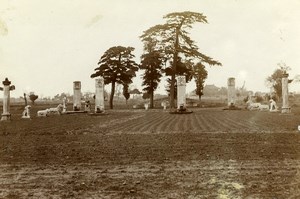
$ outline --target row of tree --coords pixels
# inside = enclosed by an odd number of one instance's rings
[[[167,14],[164,18],[167,22],[149,28],[139,37],[144,45],[144,51],[141,57],[141,63],[134,62],[133,47],[115,46],[108,49],[101,57],[98,63],[99,66],[91,76],[93,78],[103,76],[105,84],[111,84],[111,90],[109,102],[111,110],[113,107],[113,100],[116,84],[123,84],[123,93],[124,97],[128,96],[128,87],[132,82],[132,78],[135,77],[138,70],[144,70],[143,81],[144,90],[150,97],[150,108],[153,108],[153,100],[154,92],[157,88],[163,74],[167,76],[169,84],[168,89],[170,97],[170,104],[171,108],[175,107],[174,101],[176,94],[176,75],[182,75],[186,76],[186,82],[190,81],[194,78],[196,82],[196,92],[199,96],[203,95],[203,86],[204,82],[207,77],[207,72],[204,65],[221,65],[221,63],[201,53],[195,43],[189,36],[189,31],[194,23],[198,22],[203,23],[207,23],[206,16],[200,13],[185,11],[187,12],[178,12]]]

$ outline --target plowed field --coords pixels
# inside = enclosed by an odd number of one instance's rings
[[[108,115],[98,116],[90,116],[83,114],[52,116],[45,118],[34,118],[30,120],[20,120],[21,115],[14,114],[12,122],[0,122],[0,198],[175,198],[236,198],[300,198],[300,132],[296,129],[300,123],[300,115],[249,111],[224,111],[220,109],[194,109],[192,114],[180,115],[170,114],[162,110],[116,111],[107,111]]]

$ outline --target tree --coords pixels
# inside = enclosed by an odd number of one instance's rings
[[[32,104],[33,106],[35,101],[37,98],[38,100],[38,95],[35,95],[32,91],[29,95],[29,99],[31,100]]]
[[[133,59],[135,56],[131,52],[135,49],[132,47],[115,46],[108,49],[101,57],[98,63],[99,67],[95,68],[95,73],[91,75],[91,78],[102,76],[104,79],[104,83],[107,84],[111,83],[111,90],[109,103],[112,110],[113,108],[113,99],[115,92],[115,87],[116,83],[124,85],[124,84],[128,84],[132,83],[132,78],[136,76],[136,72],[138,69],[138,65]]]
[[[275,70],[271,76],[267,77],[266,82],[268,87],[269,87],[273,88],[275,93],[276,93],[277,97],[280,98],[282,97],[282,80],[283,74],[287,73],[288,69],[289,71],[290,69],[291,68],[284,63],[278,63],[278,68]]]
[[[206,70],[204,65],[200,62],[195,65],[194,64],[193,76],[195,80],[196,84],[196,93],[199,97],[199,100],[201,100],[201,96],[203,95],[204,83],[208,75],[207,70]]]
[[[124,96],[126,100],[126,105],[127,103],[127,102],[130,97],[129,89],[129,85],[128,84],[124,84],[123,87],[123,96]]]
[[[206,16],[200,13],[185,11],[187,12],[178,12],[167,14],[164,18],[166,19],[166,23],[162,25],[157,25],[152,27],[145,31],[141,38],[144,44],[151,43],[155,46],[157,50],[164,52],[165,58],[172,61],[171,69],[172,68],[170,91],[170,104],[171,108],[175,107],[174,101],[175,83],[175,78],[177,69],[178,57],[179,55],[187,59],[194,58],[200,59],[201,62],[211,65],[221,65],[221,63],[199,52],[197,47],[194,42],[189,36],[188,30],[191,29],[193,24],[197,22],[207,23]]]
[[[150,98],[150,108],[153,108],[154,92],[157,88],[159,83],[162,76],[163,59],[159,51],[153,51],[150,49],[148,49],[149,52],[142,55],[141,58],[141,62],[140,69],[144,69],[145,71],[143,77],[143,81],[142,85],[147,87],[143,88],[143,90],[147,92],[149,94]]]

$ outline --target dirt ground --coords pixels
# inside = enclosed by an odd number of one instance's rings
[[[193,114],[181,115],[170,114],[164,110],[107,111],[108,115],[96,116],[89,116],[85,114],[55,115],[45,118],[34,118],[30,120],[20,120],[22,110],[12,109],[13,117],[11,122],[0,122],[0,198],[135,198],[217,198],[221,199],[256,198],[300,198],[300,132],[297,128],[300,123],[300,115],[295,113],[287,114],[240,110],[230,111],[225,111],[220,108],[211,109],[193,109]]]

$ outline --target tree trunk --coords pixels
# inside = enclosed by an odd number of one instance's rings
[[[150,94],[150,108],[153,109],[154,107],[153,103],[154,99],[154,94],[153,89]]]
[[[179,40],[179,31],[181,27],[182,23],[180,26],[176,28],[176,34],[175,43],[174,48],[175,46],[174,53],[173,61],[172,70],[173,68],[172,72],[173,72],[171,77],[170,94],[170,109],[175,108],[175,99],[174,101],[175,95],[175,77],[177,69],[178,50]]]
[[[174,101],[175,97],[175,73],[173,73],[171,77],[170,93],[170,106],[171,110],[173,108],[175,108],[175,99]]]
[[[113,99],[115,91],[115,83],[116,82],[112,81],[111,89],[110,102],[109,100],[110,108],[111,109],[113,109]]]

